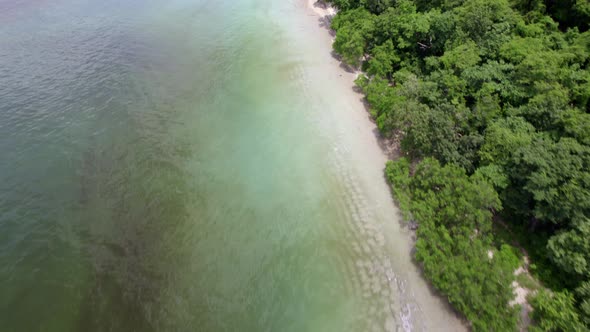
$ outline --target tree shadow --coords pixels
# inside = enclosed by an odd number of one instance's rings
[[[348,73],[354,74],[358,72],[358,70],[342,61],[341,57],[333,51],[331,53],[334,59],[337,59],[335,60],[339,61],[339,66],[340,68]]]
[[[337,36],[336,35],[336,31],[331,28],[331,23],[334,16],[335,15],[326,15],[328,16],[323,16],[318,19],[319,24],[319,27],[326,29],[330,34],[333,37]]]

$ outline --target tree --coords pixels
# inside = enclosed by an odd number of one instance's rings
[[[393,72],[394,66],[398,65],[400,61],[400,56],[396,52],[395,48],[391,40],[387,40],[385,43],[375,47],[372,51],[371,59],[368,62],[367,74],[373,75],[384,78],[388,78]]]
[[[537,295],[532,298],[531,303],[533,309],[533,318],[535,325],[530,329],[533,331],[562,332],[560,331],[588,331],[582,323],[575,307],[575,302],[572,294],[566,291],[551,293],[542,289]]]
[[[365,8],[366,8],[370,11],[375,14],[379,14],[383,12],[385,10],[393,5],[393,0],[365,0],[364,3]]]
[[[331,24],[332,28],[337,31],[336,38],[333,45],[334,50],[340,55],[346,63],[355,67],[359,65],[361,56],[364,56],[366,50],[371,46],[374,30],[374,16],[366,10],[362,8],[358,8],[344,13],[335,17]]]
[[[559,126],[562,132],[560,133],[562,136],[571,137],[575,139],[582,144],[590,147],[590,114],[584,113],[578,110],[574,109],[570,109],[563,113],[561,118],[559,121]]]
[[[539,220],[566,226],[573,220],[578,220],[590,214],[590,152],[590,148],[582,145],[570,138],[562,138],[556,143],[547,138],[539,138],[534,140],[532,144],[523,147],[517,150],[512,159],[512,163],[509,167],[509,173],[513,182],[517,184],[522,183],[522,193],[531,204],[533,216]]]
[[[551,238],[548,243],[548,247],[551,257],[555,264],[578,280],[590,280],[590,219],[583,219],[574,221],[574,226],[569,230],[561,232]]]
[[[490,124],[485,131],[485,141],[479,153],[483,165],[495,164],[505,167],[510,161],[514,152],[523,147],[529,146],[532,142],[535,135],[535,128],[523,118],[519,117],[508,117],[496,121]]]
[[[397,0],[395,6],[389,8],[376,18],[376,22],[377,38],[378,44],[382,44],[388,40],[392,41],[396,51],[402,58],[410,61],[419,53],[421,49],[429,47],[428,34],[430,27],[431,15],[416,12],[416,5],[410,0]]]
[[[510,40],[513,29],[518,25],[521,19],[512,9],[506,0],[496,0],[492,1],[482,0],[467,0],[463,5],[458,7],[453,10],[457,18],[458,27],[464,35],[465,40],[470,39],[474,41],[478,46],[483,48],[486,55],[491,58],[495,58],[501,45]]]
[[[547,11],[551,13],[560,23],[564,27],[577,27],[584,31],[588,29],[588,25],[590,21],[590,1],[586,0],[546,0],[547,7]]]
[[[579,299],[578,303],[579,303],[581,315],[582,320],[587,326],[590,325],[590,279],[580,284],[576,290],[577,296]]]

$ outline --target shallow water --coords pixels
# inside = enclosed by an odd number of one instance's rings
[[[381,174],[384,159],[368,127],[357,120],[366,117],[329,52],[329,37],[301,0],[141,1],[36,0],[0,1],[0,268],[0,324],[2,331],[262,331],[458,330],[460,321],[429,290],[411,261],[409,235],[401,226]]]

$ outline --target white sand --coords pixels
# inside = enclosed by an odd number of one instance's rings
[[[517,276],[521,274],[526,272],[527,271],[523,268],[525,267],[520,266],[522,267],[517,268],[514,272],[514,275]]]
[[[521,322],[520,331],[527,331],[530,324],[531,320],[530,314],[533,310],[531,306],[528,302],[528,297],[530,293],[531,295],[531,290],[522,286],[515,280],[511,284],[515,298],[509,302],[509,306],[513,307],[517,305],[521,306],[521,310],[520,315]],[[530,277],[529,273],[524,266],[519,266],[514,272],[514,277],[522,274],[526,274]],[[528,266],[529,262],[528,256],[524,256],[525,266]]]
[[[527,304],[527,297],[530,292],[531,291],[523,287],[521,287],[517,281],[513,281],[511,286],[512,286],[515,297],[509,304],[511,306],[519,305],[523,305]]]

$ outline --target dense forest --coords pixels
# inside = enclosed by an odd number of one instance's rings
[[[532,307],[532,323],[528,329],[536,331],[587,331],[590,327],[590,34],[590,0],[330,0],[340,10],[331,22],[336,35],[333,47],[345,63],[364,70],[357,83],[365,94],[373,116],[382,135],[399,141],[404,157],[387,164],[386,172],[405,217],[417,223],[416,259],[423,268],[424,274],[477,331],[510,331],[522,327],[519,305],[508,305],[514,297],[514,282],[531,290],[527,301]],[[523,265],[531,277],[527,280],[513,271]]]

